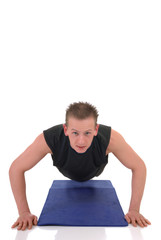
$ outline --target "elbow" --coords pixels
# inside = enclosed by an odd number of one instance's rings
[[[144,162],[142,161],[143,166],[142,167],[146,178],[147,172],[147,168]]]
[[[12,163],[9,169],[9,173],[8,171],[9,174],[9,178],[11,176],[14,170],[13,163]]]
[[[146,175],[147,170],[146,166],[143,160],[141,160],[140,166],[140,170],[141,168],[143,172],[144,171]]]
[[[18,166],[17,162],[15,160],[11,165],[9,169],[9,173],[8,171],[9,175],[9,177],[11,181],[12,177],[20,173],[20,174],[24,174],[24,170],[23,172]]]
[[[13,162],[10,167],[9,170],[9,175],[10,181],[12,177],[16,171],[15,165],[14,162]]]
[[[146,176],[147,170],[146,166],[143,160],[141,160],[138,165],[137,163],[137,167],[136,165],[135,168],[132,169],[133,174],[134,173],[137,172],[139,172],[145,176]]]

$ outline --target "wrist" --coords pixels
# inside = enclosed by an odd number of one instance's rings
[[[134,211],[139,212],[140,210],[140,202],[137,202],[133,200],[133,202],[132,200],[129,206],[129,211]]]
[[[18,207],[18,211],[19,215],[21,215],[28,212],[29,214],[30,212],[30,211],[29,207],[27,203],[23,202],[23,204],[19,206]]]
[[[20,212],[19,211],[19,215],[24,215],[22,214],[29,213],[29,214],[32,213],[28,210],[25,210]]]
[[[129,212],[133,212],[131,211],[135,212],[139,212],[140,210],[137,208],[129,208]]]

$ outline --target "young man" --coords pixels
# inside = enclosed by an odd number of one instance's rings
[[[98,113],[95,107],[87,103],[79,102],[70,105],[66,112],[66,123],[61,125],[55,126],[45,131],[37,137],[35,141],[13,162],[10,168],[9,173],[11,185],[19,213],[19,217],[12,227],[17,227],[18,230],[32,229],[32,225],[37,225],[37,217],[30,212],[26,197],[24,173],[36,165],[46,154],[50,153],[52,157],[54,166],[56,166],[63,175],[71,179],[78,181],[86,181],[96,176],[99,176],[108,162],[108,154],[113,153],[123,165],[132,170],[132,195],[128,213],[125,216],[128,223],[132,223],[133,227],[138,225],[142,227],[146,226],[151,223],[140,214],[140,205],[144,189],[146,176],[146,168],[143,161],[125,141],[121,135],[110,127],[103,125],[98,125],[97,122]]]

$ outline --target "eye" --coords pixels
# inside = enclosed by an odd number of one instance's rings
[[[79,134],[76,132],[72,132],[73,135],[77,136]]]
[[[87,135],[87,136],[91,134],[91,132],[86,132],[85,135]]]

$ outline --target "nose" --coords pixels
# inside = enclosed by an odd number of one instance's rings
[[[85,140],[83,135],[80,135],[78,140],[78,144],[81,146],[83,146],[85,144]]]

